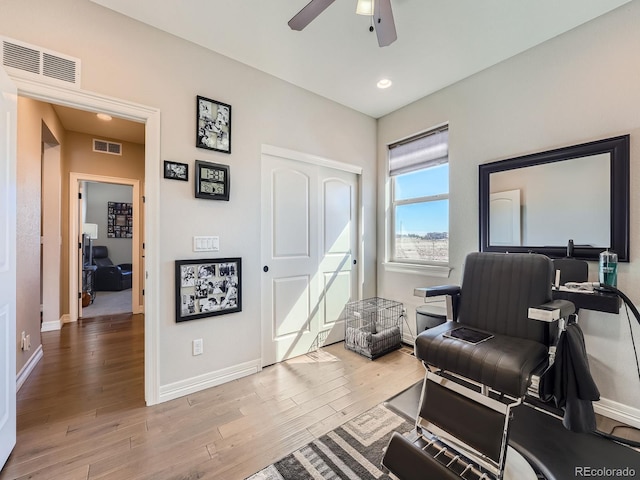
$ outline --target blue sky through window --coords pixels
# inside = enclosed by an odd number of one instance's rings
[[[402,205],[396,206],[396,234],[405,235],[412,234],[423,235],[433,232],[448,232],[448,200],[438,200],[440,201]]]
[[[448,163],[441,165],[400,175],[395,177],[395,200],[402,200],[410,198],[421,197],[448,193],[449,183],[448,184],[449,172],[449,165]]]
[[[396,235],[416,234],[421,235],[432,232],[448,232],[448,200],[439,200],[430,202],[402,205],[396,206]],[[448,193],[448,175],[449,171],[448,164],[438,166],[401,175],[395,176],[395,200],[400,200]]]

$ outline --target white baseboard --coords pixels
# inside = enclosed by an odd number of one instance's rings
[[[159,403],[171,400],[209,388],[259,372],[261,369],[261,361],[259,359],[194,377],[170,384],[160,386]]]
[[[409,332],[403,331],[401,341],[406,344],[409,345],[414,345],[415,341],[415,337],[411,334]]]
[[[628,406],[602,397],[599,401],[593,402],[594,410],[597,413],[601,415],[618,421],[637,428],[640,428],[640,409]]]
[[[16,391],[19,391],[22,386],[28,378],[31,373],[43,356],[43,352],[42,345],[39,345],[36,349],[33,354],[26,363],[20,371],[16,377]]]
[[[61,322],[61,324],[70,323],[71,323],[71,319],[70,314],[63,314],[60,320]]]
[[[60,330],[64,322],[62,316],[59,320],[46,322],[42,322],[41,327],[41,332],[53,331]]]

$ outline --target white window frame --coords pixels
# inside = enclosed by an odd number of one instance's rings
[[[440,194],[429,196],[417,197],[401,200],[395,200],[395,178],[390,176],[391,186],[391,224],[390,261],[397,263],[407,264],[438,265],[448,265],[449,254],[447,252],[447,261],[426,260],[414,259],[400,259],[395,257],[396,248],[396,233],[395,229],[396,221],[396,207],[406,205],[439,201],[449,199],[449,194]]]
[[[448,267],[450,256],[450,244],[447,255],[447,261],[426,260],[414,259],[406,259],[396,258],[396,210],[398,206],[446,200],[449,200],[449,191],[450,181],[447,187],[447,193],[396,200],[396,177],[401,174],[390,175],[388,164],[387,166],[387,176],[389,188],[389,200],[387,204],[389,207],[389,226],[387,240],[389,246],[388,251],[387,260],[384,264],[385,269],[391,271],[399,271],[422,274],[426,272],[432,275],[437,276],[448,277],[450,270]],[[430,134],[444,129],[448,129],[448,125],[446,124],[438,127],[410,137],[405,141],[424,137]],[[436,167],[428,165],[427,167],[414,169],[414,172]],[[448,219],[448,228],[450,225],[450,219]],[[449,163],[448,158],[446,163]]]

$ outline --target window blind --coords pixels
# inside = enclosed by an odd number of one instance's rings
[[[426,133],[389,146],[389,175],[393,176],[421,169],[440,165],[448,162],[448,127],[435,130]]]

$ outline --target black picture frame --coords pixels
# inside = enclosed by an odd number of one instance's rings
[[[204,161],[196,160],[195,165],[195,197],[212,200],[220,200],[229,201],[230,173],[230,169],[228,165],[213,163]]]
[[[175,260],[175,304],[176,322],[181,322],[238,312],[242,312],[242,260],[239,256],[232,258],[220,258],[181,260]]]
[[[197,109],[196,122],[196,147],[229,154],[231,153],[231,115],[232,109],[231,105],[201,96],[197,96],[196,109]]]
[[[164,173],[164,178],[173,180],[188,181],[188,164],[170,161],[165,160],[163,169]]]
[[[107,225],[107,238],[127,238],[131,239],[133,236],[133,203],[117,202],[112,202],[108,202]]]
[[[602,154],[610,154],[610,181],[601,186],[607,189],[610,200],[610,225],[594,225],[594,228],[609,229],[611,244],[607,247],[617,253],[619,262],[628,262],[630,258],[629,254],[630,214],[630,135],[624,135],[522,156],[479,165],[479,251],[496,252],[532,252],[544,254],[552,258],[561,258],[567,255],[567,245],[556,245],[534,246],[527,245],[515,246],[495,246],[490,244],[490,182],[492,174],[506,171]],[[604,248],[585,245],[574,245],[573,254],[575,258],[596,262]],[[558,211],[549,213],[562,213],[562,205],[558,205]],[[568,177],[567,182],[572,180]]]

